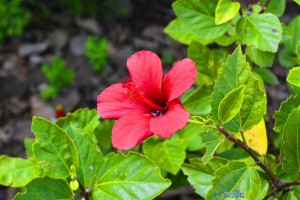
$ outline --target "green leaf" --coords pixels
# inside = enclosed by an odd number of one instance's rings
[[[224,142],[224,136],[217,131],[213,129],[210,129],[205,133],[200,134],[202,141],[206,148],[206,152],[201,159],[204,164],[206,164],[212,159],[215,152],[219,146],[220,144]]]
[[[100,125],[99,125],[95,131],[96,134],[95,135],[98,141],[98,145],[101,147],[101,151],[108,150],[112,148],[111,136],[112,134],[112,128],[115,122],[114,120],[106,120],[102,121]],[[105,153],[103,152],[102,152],[103,154]]]
[[[179,42],[187,45],[191,44],[192,41],[197,41],[201,42],[201,38],[199,38],[197,34],[184,22],[181,19],[177,18],[170,22],[164,30],[165,33],[167,34],[175,40]]]
[[[185,144],[187,150],[190,151],[196,151],[201,149],[203,145],[202,144],[200,134],[207,131],[207,126],[202,126],[198,124],[196,124],[188,123],[184,128],[176,132],[176,136],[178,135],[182,140]]]
[[[283,23],[281,24],[282,26],[283,31],[282,36],[282,41],[283,43],[287,40],[291,39],[293,37],[293,33],[288,26],[289,25],[287,25]]]
[[[238,148],[231,148],[227,150],[222,152],[219,154],[218,155],[219,157],[232,161],[237,160],[241,161],[242,159],[243,161],[247,159],[247,158],[250,158],[252,163],[253,163],[253,159],[250,157],[249,156],[249,154],[244,151],[240,151],[240,149]]]
[[[75,128],[73,124],[71,124],[69,130],[68,128],[68,133],[74,142],[77,148],[79,156],[79,166],[77,169],[77,177],[79,182],[87,189],[88,189],[92,190],[97,177],[95,175],[96,171],[101,164],[102,164],[103,156],[98,146],[97,145],[88,134],[88,133],[81,129]]]
[[[166,174],[166,178],[170,180],[172,183],[172,185],[167,189],[170,190],[177,189],[188,186],[189,184],[188,180],[187,182],[187,177],[182,171],[181,169],[176,175],[173,175],[169,173]]]
[[[285,10],[286,2],[285,0],[270,0],[265,11],[263,12],[267,12],[272,13],[279,17],[283,14]],[[264,5],[266,1],[267,0],[260,0],[261,4]]]
[[[219,105],[219,119],[223,122],[221,123],[225,123],[229,121],[240,111],[243,101],[243,97],[244,97],[243,93],[244,93],[245,86],[241,86],[241,87],[234,89],[225,95],[225,96],[221,101]]]
[[[215,25],[215,11],[217,4],[218,0],[204,0],[200,1],[196,0],[180,0],[175,2],[172,6],[178,18],[179,18],[190,27],[190,28],[201,40],[206,44],[208,40],[212,40],[217,38],[224,34],[229,28],[229,26],[227,23],[219,25]]]
[[[70,188],[69,184],[64,180],[60,179],[52,179],[48,177],[43,178],[35,179],[26,186],[26,191],[23,193],[19,193],[15,196],[14,200],[45,200],[54,199],[65,200],[69,200],[74,198],[74,195]]]
[[[288,117],[284,127],[280,153],[280,159],[282,163],[283,170],[288,173],[299,172],[300,172],[300,105],[299,107],[294,109]]]
[[[98,176],[97,183],[94,188],[92,195],[94,199],[103,199],[107,200],[124,199],[153,199],[160,194],[171,185],[170,181],[161,177],[160,173],[160,169],[151,161],[145,157],[139,154],[135,153],[131,153],[126,156],[120,153],[116,154],[112,153],[106,156],[101,168],[97,169]]]
[[[300,0],[292,0],[299,5],[300,7]]]
[[[240,14],[236,15],[230,22],[230,26],[226,33],[214,40],[218,45],[226,47],[232,44],[238,40],[239,40],[239,38],[236,33],[236,25],[237,21],[241,18]]]
[[[274,132],[275,131],[281,133],[283,133],[284,128],[288,118],[289,114],[292,113],[293,109],[298,108],[296,107],[300,106],[300,96],[290,96],[286,101],[282,102],[280,107],[279,110],[280,111],[276,111],[273,117],[275,120]]]
[[[35,138],[25,138],[24,141],[25,148],[26,154],[28,158],[34,158],[33,147],[34,142],[36,141]]]
[[[300,40],[300,33],[299,35],[300,29],[300,16],[296,16],[298,17],[293,18],[290,22],[288,26],[293,35],[294,36],[289,39],[285,40],[284,43],[287,49],[292,52],[295,53],[296,53],[296,47],[298,43]]]
[[[215,41],[218,45],[223,46],[225,47],[230,45],[232,44],[238,40],[238,36],[234,33],[235,34],[225,34],[216,39]]]
[[[246,54],[251,60],[252,61],[257,65],[261,67],[267,67],[272,65],[275,55],[273,53],[262,51],[251,46],[248,46],[246,50]]]
[[[212,185],[211,181],[214,177],[214,172],[224,165],[226,164],[227,160],[220,158],[216,157],[211,160],[205,165],[201,162],[201,160],[197,158],[193,158],[189,160],[189,164],[184,164],[182,168],[184,174],[188,176],[188,180],[191,185],[195,188],[196,192],[196,193],[205,198],[208,192]]]
[[[186,156],[186,154],[185,149],[186,149],[185,145],[181,139],[177,138],[173,138],[166,140],[162,142],[159,140],[152,137],[145,141],[143,145],[143,151],[145,155],[146,156],[152,160],[162,169],[173,174],[177,174],[180,169],[180,168],[183,163]]]
[[[250,5],[252,10],[254,14],[259,14],[262,10],[262,6],[258,4],[254,4]]]
[[[31,159],[27,160],[21,158],[17,158],[9,157],[3,155],[1,156],[0,157],[0,185],[2,185],[12,187],[22,187],[29,183],[32,180],[41,176],[42,176],[43,171],[35,160]]]
[[[287,49],[285,49],[279,53],[279,62],[282,66],[287,67],[293,67],[297,65],[298,64],[300,64],[300,61],[295,54]]]
[[[266,196],[269,189],[269,185],[270,185],[266,180],[262,179],[261,180],[261,184],[260,193],[257,195],[256,200],[258,200],[262,199]]]
[[[95,182],[95,171],[101,164],[103,156],[95,140],[94,135],[95,129],[99,127],[100,122],[99,120],[99,116],[96,110],[82,109],[78,109],[75,113],[70,113],[65,117],[60,119],[55,123],[65,130],[74,142],[78,151],[79,157],[79,161],[80,165],[77,169],[77,177],[80,182],[84,187],[92,190]]]
[[[56,122],[57,125],[66,131],[68,127],[72,125],[73,126],[76,128],[81,129],[88,132],[91,136],[94,133],[95,129],[99,126],[100,122],[100,118],[96,110],[91,110],[86,108],[82,108],[77,110],[73,113],[69,113],[63,118],[59,118]]]
[[[296,48],[298,59],[300,59],[300,41],[299,41],[296,47]]]
[[[249,129],[254,125],[258,124],[265,113],[266,105],[266,96],[264,92],[260,89],[260,85],[259,80],[255,79],[251,72],[250,67],[242,53],[241,49],[239,46],[233,53],[232,55],[228,56],[227,62],[223,66],[222,72],[219,75],[214,87],[214,91],[212,94],[212,103],[211,101],[213,119],[216,125],[221,125],[219,118],[219,106],[222,100],[229,92],[242,86],[245,86],[244,92],[244,96],[241,108],[239,112],[233,119],[228,122],[224,124],[225,129],[231,132],[238,132],[241,130],[245,131]]]
[[[216,51],[211,50],[207,47],[196,42],[192,42],[188,49],[188,57],[192,59],[192,60],[196,62],[197,71],[209,76],[210,77],[215,79],[217,77],[219,69],[222,67],[222,63],[223,61],[222,57],[218,55]],[[225,56],[226,58],[226,53]]]
[[[300,95],[300,87],[293,85],[289,84],[288,86],[290,91],[292,95]]]
[[[197,99],[192,99],[195,101],[189,100],[188,103],[184,104],[184,108],[192,114],[194,115],[209,114],[211,111],[211,104],[210,106],[211,97],[210,95],[206,95],[208,96],[201,97]],[[202,91],[200,90],[196,91],[194,92],[197,92]]]
[[[38,161],[44,163],[46,169],[46,173],[49,177],[54,178],[65,178],[71,175],[70,167],[73,165],[77,168],[79,164],[78,152],[75,145],[67,133],[56,125],[45,119],[37,117],[33,117],[32,126],[32,131],[36,137],[36,141],[33,146],[33,151],[35,156]]]
[[[278,46],[282,36],[282,29],[281,24],[278,18],[274,15],[270,13],[264,13],[262,14],[253,14],[240,19],[236,26],[236,31],[241,40],[249,46],[253,46],[258,49],[263,50],[261,51],[277,52]]]
[[[235,17],[238,13],[240,8],[240,3],[236,2],[232,2],[231,0],[220,0],[217,5],[216,9],[215,18],[215,23],[218,25],[226,22],[230,20]]]
[[[296,200],[300,199],[300,192],[293,190],[288,191],[283,197],[283,200]],[[300,2],[299,0],[299,4],[300,6]]]
[[[210,107],[211,96],[210,94],[212,90],[212,87],[210,86],[201,86],[203,87],[199,87],[191,92],[191,94],[184,98],[183,99],[182,103],[183,103],[185,109],[190,112],[190,114],[194,115],[207,114],[211,112],[211,105]]]
[[[269,69],[265,68],[256,68],[252,71],[255,73],[259,75],[266,83],[273,84],[279,84],[279,82],[277,78]]]
[[[296,67],[292,69],[291,69],[289,73],[287,78],[287,82],[298,87],[300,87],[300,67]]]
[[[233,192],[238,191],[242,195],[244,199],[256,199],[260,191],[261,185],[261,181],[259,175],[256,170],[252,167],[247,166],[245,163],[241,162],[234,161],[230,161],[225,165],[217,170],[215,173],[215,177],[212,182],[213,184],[212,188],[210,189],[206,198],[207,200],[214,199],[218,196],[220,198],[225,199],[226,195],[233,194]]]

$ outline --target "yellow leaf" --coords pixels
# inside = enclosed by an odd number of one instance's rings
[[[259,122],[259,123],[251,128],[251,129],[244,132],[245,139],[248,146],[255,151],[262,155],[266,154],[268,145],[265,123],[263,119]]]

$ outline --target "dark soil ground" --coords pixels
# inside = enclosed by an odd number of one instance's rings
[[[82,20],[75,19],[62,10],[56,10],[50,7],[51,15],[44,23],[37,24],[33,18],[20,37],[9,38],[0,47],[0,154],[5,154],[11,156],[24,156],[24,149],[23,140],[27,137],[32,137],[30,130],[32,116],[36,115],[51,119],[55,118],[55,107],[58,103],[63,105],[65,112],[73,111],[81,107],[96,108],[97,95],[106,87],[113,83],[119,82],[127,76],[126,65],[127,58],[135,52],[143,49],[152,50],[162,57],[168,53],[173,56],[173,62],[187,56],[187,47],[175,42],[163,32],[164,28],[175,16],[171,8],[172,0],[155,1],[139,0],[129,0],[125,3],[128,9],[128,14],[117,18],[109,18],[98,20],[92,16]],[[41,63],[49,62],[56,55],[65,58],[67,67],[76,71],[75,83],[62,90],[58,97],[52,100],[43,100],[39,94],[41,89],[47,84],[47,80],[40,70]],[[109,42],[109,61],[102,74],[96,74],[91,67],[88,59],[84,54],[84,42],[88,35],[97,35],[106,37]],[[288,97],[289,93],[285,83],[285,77],[288,71],[275,63],[272,68],[282,84],[276,85],[267,85],[268,101],[268,110],[269,118],[273,115],[274,111],[279,108],[280,102]],[[192,188],[185,188],[163,194],[159,199],[199,199]],[[287,2],[286,14],[281,18],[285,23],[300,12],[291,1]],[[16,190],[0,187],[0,200],[11,199]],[[169,68],[172,64],[164,64],[165,69]],[[272,119],[269,124],[269,130],[273,125]],[[35,8],[30,7],[34,13]],[[272,133],[268,136],[272,139]]]

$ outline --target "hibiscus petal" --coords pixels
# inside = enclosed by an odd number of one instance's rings
[[[130,74],[131,78],[134,83],[138,85],[141,90],[147,98],[152,100],[156,102],[160,102],[162,99],[161,91],[162,79],[162,66],[160,58],[154,53],[149,51],[140,51],[131,56],[127,61],[127,68]]]
[[[119,84],[114,84],[107,88],[99,95],[98,94],[97,103],[97,109],[100,116],[105,119],[117,119],[121,117],[130,112],[145,113],[149,113],[149,107],[145,106],[144,104],[139,102],[135,100],[130,99],[126,94],[126,90],[123,88],[121,83],[117,83]]]
[[[167,103],[168,109],[168,110],[163,116],[154,118],[151,118],[150,123],[150,130],[155,134],[161,137],[171,137],[175,131],[179,130],[185,126],[189,118],[189,112],[184,109],[181,103],[178,99],[175,99]]]
[[[112,130],[112,145],[119,150],[126,150],[134,147],[147,138],[153,135],[149,128],[149,121],[151,117],[150,115],[144,115],[136,113],[130,113],[120,118],[115,124]]]
[[[191,59],[187,58],[177,62],[171,70],[164,76],[163,81],[163,89],[162,87],[163,94],[168,101],[172,100],[178,97],[184,92],[191,87],[195,80],[197,71],[195,63],[191,60]]]

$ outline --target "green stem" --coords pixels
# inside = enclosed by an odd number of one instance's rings
[[[242,137],[243,143],[246,143],[244,144],[248,146],[245,138],[244,133],[243,131],[240,131],[240,133]]]
[[[196,120],[189,119],[188,122],[191,123],[195,124],[204,125],[203,123]]]

